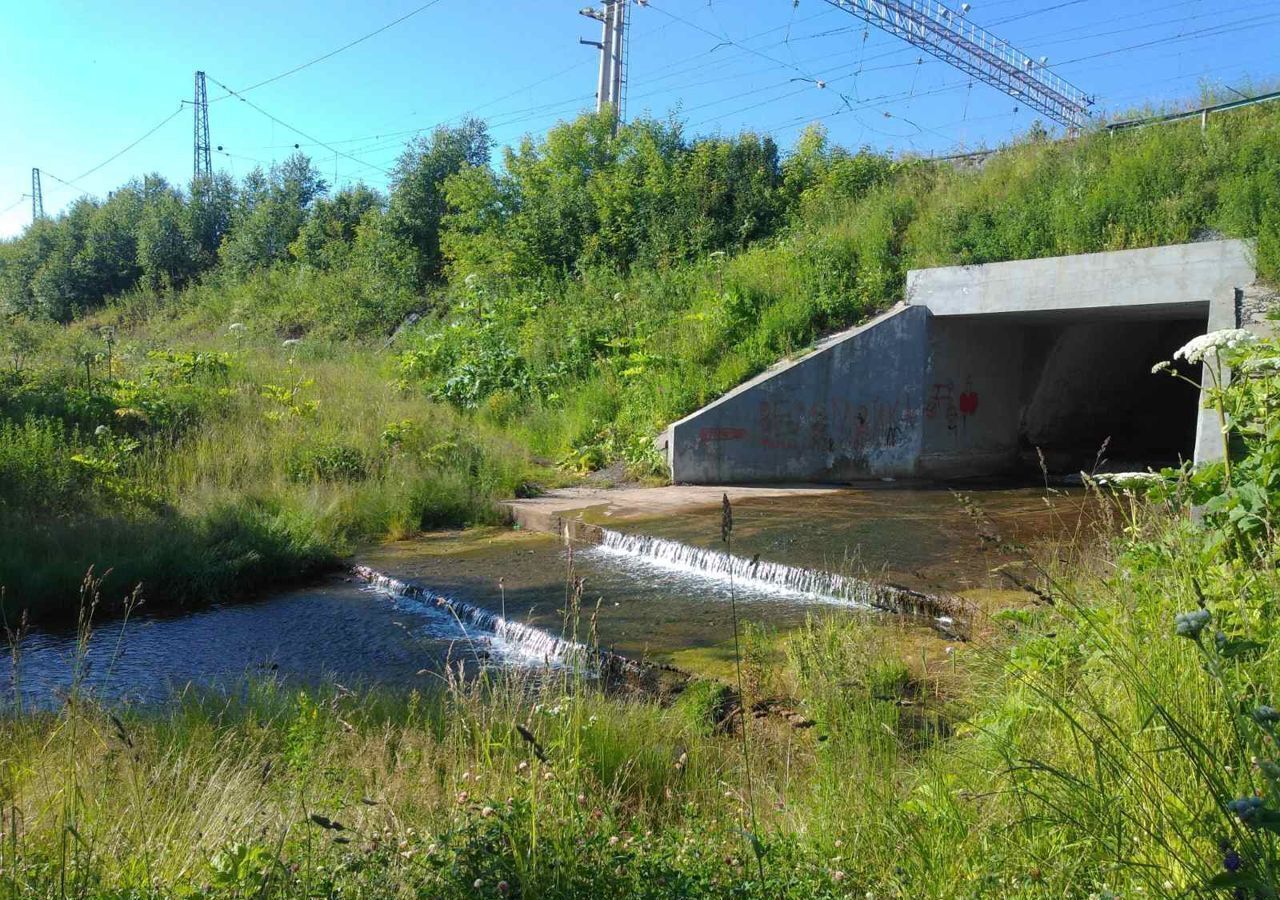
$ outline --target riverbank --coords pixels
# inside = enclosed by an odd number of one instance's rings
[[[1111,508],[1129,524],[1116,544],[1063,552],[1038,575],[1045,599],[995,617],[983,641],[921,648],[913,630],[889,620],[817,615],[788,634],[746,628],[716,678],[667,694],[606,691],[579,669],[537,674],[493,671],[478,679],[426,679],[418,690],[298,689],[261,676],[228,693],[188,692],[168,706],[102,708],[73,690],[60,710],[0,719],[4,820],[19,823],[0,844],[0,878],[14,894],[91,893],[205,897],[329,895],[477,897],[786,897],[1178,896],[1220,883],[1255,889],[1280,875],[1273,841],[1231,805],[1258,790],[1264,816],[1274,801],[1268,769],[1239,763],[1253,753],[1266,763],[1272,721],[1261,710],[1280,670],[1266,602],[1280,587],[1274,569],[1205,564],[1205,531],[1121,495]],[[1204,596],[1204,620],[1183,617]]]

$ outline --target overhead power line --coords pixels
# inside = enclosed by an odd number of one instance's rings
[[[335,154],[363,166],[380,172],[389,177],[392,173],[388,170],[360,159],[312,136],[268,112],[212,76],[207,76],[208,80],[212,81],[218,86],[265,117],[311,142],[326,149]]]
[[[290,76],[305,69],[331,58],[376,36],[402,23],[424,11],[438,4],[441,0],[431,0],[400,17],[329,52],[242,89],[237,93],[230,92],[222,97],[217,98],[212,102],[217,102],[252,91]]]
[[[179,105],[179,108],[158,123],[141,136],[122,149],[95,166],[75,177],[66,180],[50,176],[63,183],[69,183],[74,187],[84,190],[82,185],[74,184],[94,174],[143,142],[183,112],[183,105]]]

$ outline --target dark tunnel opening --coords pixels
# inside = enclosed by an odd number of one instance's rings
[[[1205,331],[1204,318],[1116,320],[1027,326],[1023,403],[1019,431],[1019,460],[1024,467],[1039,468],[1041,454],[1050,473],[1090,471],[1100,459],[1109,470],[1128,470],[1173,465],[1193,457],[1200,395],[1193,386],[1167,373],[1152,374],[1152,366],[1171,357],[1180,346]],[[1201,366],[1179,363],[1177,371],[1199,384]]]

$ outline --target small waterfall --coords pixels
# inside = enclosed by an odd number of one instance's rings
[[[592,663],[617,672],[634,668],[635,664],[616,654],[595,650],[582,643],[558,637],[540,628],[508,619],[467,602],[435,594],[422,586],[396,578],[363,565],[354,565],[351,570],[354,575],[366,581],[376,590],[395,597],[410,599],[446,612],[461,625],[467,635],[494,655],[511,662],[545,666],[551,668],[576,667]]]
[[[597,549],[603,553],[640,560],[650,565],[676,572],[726,582],[731,578],[738,584],[782,597],[797,597],[811,602],[881,609],[899,613],[921,614],[937,618],[943,626],[949,626],[964,603],[957,598],[940,597],[902,587],[819,570],[814,570],[758,559],[754,560],[717,550],[700,548],[672,540],[640,534],[601,529],[601,541]]]

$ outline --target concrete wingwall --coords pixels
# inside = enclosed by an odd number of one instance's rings
[[[1067,444],[1110,439],[1117,427],[1135,432],[1115,442],[1137,463],[1144,447],[1209,459],[1222,452],[1215,427],[1196,406],[1194,395],[1159,395],[1177,384],[1166,376],[1155,389],[1150,364],[1167,357],[1190,335],[1238,325],[1239,290],[1254,282],[1253,253],[1248,241],[1214,241],[1188,245],[910,272],[906,302],[869,322],[826,340],[801,359],[779,364],[668,428],[659,439],[675,482],[703,484],[802,481],[834,482],[886,477],[954,477],[1007,472],[1042,441],[1062,443],[1064,465],[1071,464]],[[1160,417],[1178,423],[1163,439],[1143,439],[1144,429],[1161,428]]]
[[[922,439],[922,390],[927,357],[926,327],[928,312],[923,307],[899,307],[826,343],[803,358],[774,367],[669,428],[660,439],[676,482],[692,483],[783,481],[840,481],[899,474],[912,469],[920,454]]]

